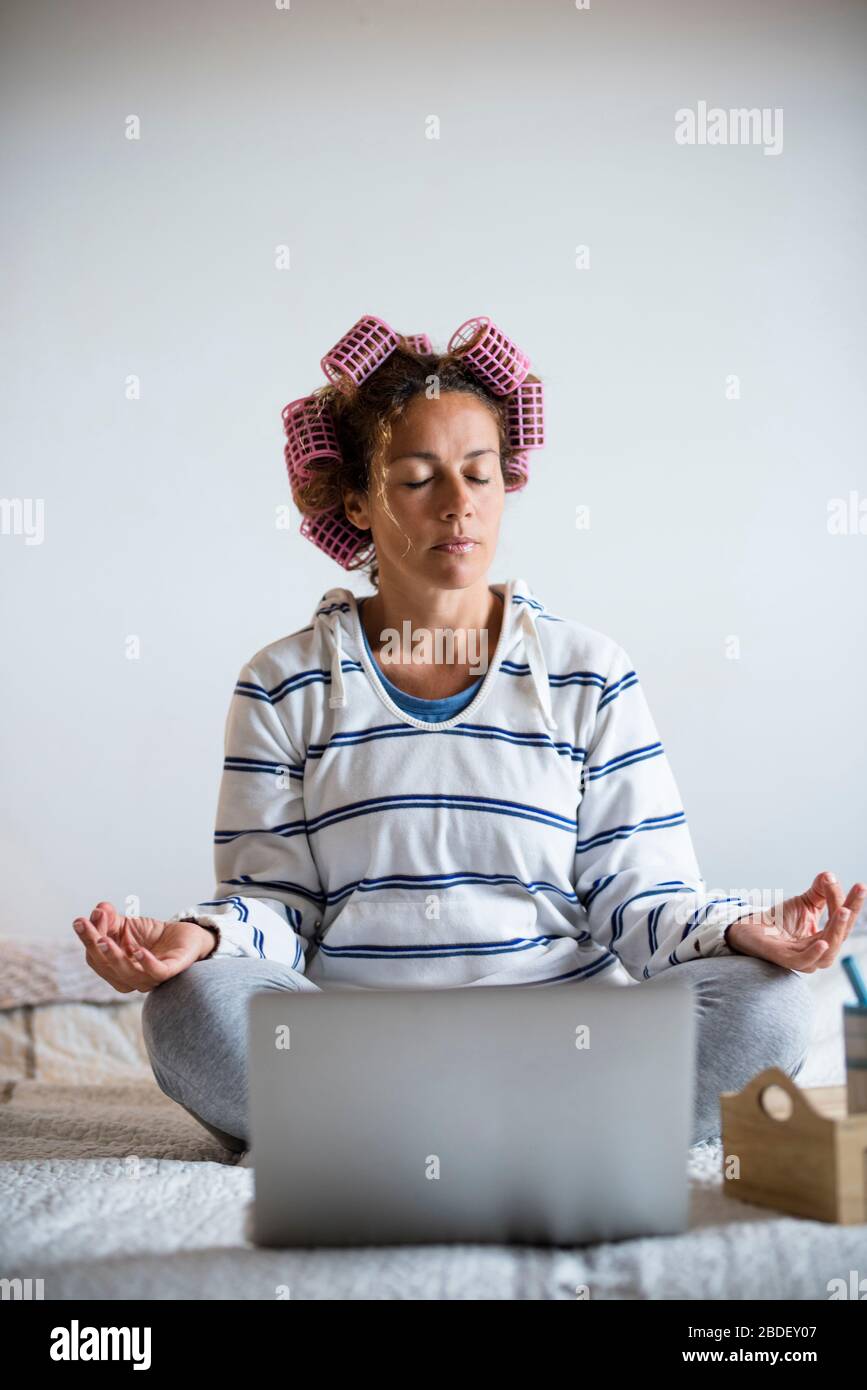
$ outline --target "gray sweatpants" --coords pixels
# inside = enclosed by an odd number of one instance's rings
[[[196,963],[147,994],[142,1012],[143,1035],[156,1081],[163,1092],[181,1105],[229,1150],[248,1149],[247,1005],[252,994],[269,990],[318,991],[319,987],[288,966],[250,957],[225,957]],[[697,1013],[696,1081],[692,1143],[720,1135],[719,1092],[740,1089],[762,1069],[775,1064],[793,1078],[802,1068],[811,1037],[812,997],[803,976],[757,957],[731,954],[681,964],[645,983],[650,988],[660,979],[675,980],[694,991]]]

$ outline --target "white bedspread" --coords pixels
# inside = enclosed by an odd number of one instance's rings
[[[826,1299],[829,1280],[867,1275],[867,1225],[847,1227],[792,1218],[733,1200],[723,1194],[720,1145],[698,1145],[690,1151],[691,1227],[684,1235],[609,1242],[567,1251],[513,1246],[455,1245],[278,1251],[255,1248],[246,1240],[246,1221],[255,1176],[155,1086],[139,1028],[142,997],[94,993],[92,981],[79,979],[69,949],[59,943],[49,972],[9,966],[4,1007],[0,1007],[0,1277],[43,1278],[46,1299],[272,1299],[280,1296],[301,1299],[573,1299],[584,1284],[595,1299]],[[842,969],[809,975],[817,1006],[813,1044],[799,1086],[838,1085],[844,1080],[841,1004],[852,995]],[[848,943],[867,970],[867,933],[861,932]]]
[[[829,1280],[867,1271],[867,1226],[847,1227],[790,1218],[732,1200],[722,1193],[720,1145],[698,1145],[690,1151],[691,1229],[684,1235],[611,1242],[567,1251],[512,1246],[454,1245],[277,1251],[255,1248],[245,1238],[245,1224],[255,1178],[150,1081],[74,1088],[25,1080],[6,1084],[0,1155],[0,1274],[43,1279],[46,1299],[271,1299],[288,1296],[295,1299],[575,1299],[578,1286],[588,1285],[590,1299],[825,1299]],[[48,1157],[26,1157],[36,1149]]]

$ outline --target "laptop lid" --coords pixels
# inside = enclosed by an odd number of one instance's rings
[[[539,990],[513,985],[489,989],[269,991],[252,995],[249,1015],[250,1129],[255,1185],[251,1237],[256,1244],[281,1247],[458,1241],[565,1245],[684,1231],[688,1215],[687,1152],[692,1134],[694,1024],[691,991],[659,977],[638,989],[587,983]]]

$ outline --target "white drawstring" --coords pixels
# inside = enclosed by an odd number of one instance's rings
[[[323,619],[325,633],[330,643],[332,650],[331,675],[331,692],[329,698],[329,708],[344,707],[347,703],[342,668],[342,632],[339,612],[335,612]]]
[[[552,711],[547,669],[541,643],[534,618],[528,605],[524,604],[521,608],[520,621],[524,629],[529,667],[542,710],[546,725],[550,729],[557,729],[557,723]]]
[[[553,730],[558,727],[552,711],[548,674],[541,642],[534,617],[528,605],[521,605],[519,621],[523,629],[530,673],[547,728]],[[342,668],[342,632],[340,611],[336,611],[328,615],[322,615],[323,631],[332,650],[331,671],[331,690],[328,703],[330,708],[345,707],[348,703]]]

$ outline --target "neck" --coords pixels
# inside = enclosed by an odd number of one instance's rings
[[[465,673],[477,664],[481,656],[491,662],[499,639],[504,613],[503,598],[492,591],[485,576],[475,584],[464,589],[449,590],[438,588],[420,591],[392,583],[382,585],[377,593],[366,598],[361,609],[361,620],[373,653],[380,654],[384,645],[389,653],[390,670],[409,667],[440,668],[448,665],[455,674]],[[395,661],[395,637],[403,645],[408,622],[412,654],[403,646]],[[443,635],[438,641],[437,634],[453,633],[453,647]]]

